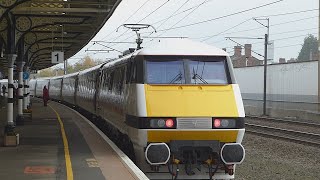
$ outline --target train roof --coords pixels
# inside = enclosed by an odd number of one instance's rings
[[[137,50],[135,55],[175,55],[206,56],[228,56],[228,53],[219,48],[206,44],[200,42],[196,42],[188,39],[179,39],[175,38],[173,39],[165,39],[157,41],[153,46],[147,47],[138,51]]]
[[[42,81],[48,81],[53,77],[41,77],[43,78],[37,78],[33,80]],[[30,80],[32,80],[31,78]]]
[[[74,73],[63,75],[63,78],[67,78],[75,76],[79,74],[79,72],[74,72]]]
[[[80,71],[79,70],[79,75],[82,75],[92,71],[98,69],[105,64],[100,64],[95,66],[94,66],[84,70]]]

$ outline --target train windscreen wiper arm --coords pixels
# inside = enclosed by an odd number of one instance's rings
[[[181,82],[182,78],[182,73],[180,72],[168,83],[172,84],[175,83],[175,82],[180,80]]]
[[[199,75],[195,73],[194,74],[192,78],[193,79],[198,79],[204,84],[208,84],[208,82]],[[195,83],[196,85],[196,80]]]

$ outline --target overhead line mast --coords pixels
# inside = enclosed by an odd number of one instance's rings
[[[320,111],[320,3],[318,0],[319,6],[319,15],[318,20],[319,18],[318,27],[318,111]]]

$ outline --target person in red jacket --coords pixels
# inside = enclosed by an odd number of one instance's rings
[[[49,99],[49,92],[46,86],[44,86],[43,91],[43,98],[44,106],[47,106],[47,103]]]

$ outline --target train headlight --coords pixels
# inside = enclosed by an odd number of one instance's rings
[[[224,119],[221,121],[221,126],[224,127],[228,127],[229,123],[229,121]]]
[[[222,119],[214,118],[213,121],[213,128],[236,128],[236,119]]]
[[[220,128],[221,124],[221,120],[219,119],[215,119],[214,122],[214,127],[216,128]]]
[[[152,128],[174,128],[175,123],[174,120],[170,118],[166,119],[158,118],[159,119],[155,118],[151,118],[153,119],[149,119],[151,129]]]
[[[164,127],[166,123],[166,121],[162,119],[159,119],[157,122],[158,127]]]
[[[165,123],[166,125],[166,127],[171,128],[174,126],[174,121],[171,119],[167,119]]]

